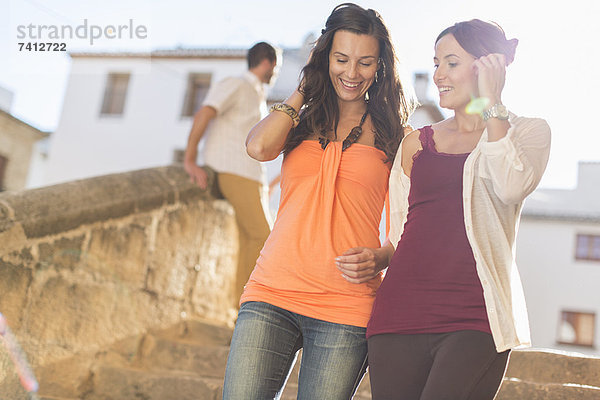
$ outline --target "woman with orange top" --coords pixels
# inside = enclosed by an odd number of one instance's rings
[[[303,349],[298,386],[298,399],[348,399],[352,397],[366,370],[367,345],[365,334],[376,290],[381,282],[380,270],[387,266],[391,253],[380,247],[378,228],[387,192],[390,167],[402,138],[409,110],[397,72],[395,54],[388,31],[378,13],[346,2],[336,7],[328,19],[305,67],[300,87],[284,103],[273,106],[270,114],[252,129],[247,140],[247,153],[259,161],[273,160],[283,151],[280,206],[274,227],[263,248],[242,296],[227,366],[224,388],[224,399],[276,399],[280,396],[299,349]],[[335,259],[344,253],[355,260],[351,272],[339,268]],[[360,276],[364,283],[357,284],[353,276]]]

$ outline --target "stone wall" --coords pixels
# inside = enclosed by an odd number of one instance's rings
[[[0,312],[4,315],[32,365],[39,367],[83,354],[90,354],[120,339],[143,334],[149,330],[170,326],[182,319],[193,317],[208,319],[220,323],[231,323],[235,312],[231,286],[237,251],[236,228],[232,207],[225,201],[220,199],[214,185],[214,175],[210,174],[210,190],[204,191],[191,184],[182,167],[171,166],[104,176],[26,191],[0,193]],[[14,371],[4,349],[0,349],[0,385]]]
[[[112,344],[122,342],[124,357],[138,357],[134,352],[149,331],[172,327],[182,320],[198,318],[231,325],[235,312],[231,295],[237,249],[237,231],[231,206],[220,197],[214,187],[214,175],[210,173],[210,190],[204,191],[192,185],[181,167],[171,166],[87,179],[29,191],[0,193],[0,309],[23,348],[46,392],[67,393],[70,399],[86,392],[94,359],[110,362],[111,353],[103,354]],[[600,359],[540,350],[514,351],[499,398],[503,400],[528,399],[534,400],[593,399],[600,397]],[[0,398],[25,399],[6,352],[0,345]]]
[[[595,400],[600,399],[600,358],[562,351],[543,349],[527,349],[513,351],[510,356],[509,362],[505,377],[496,400]]]

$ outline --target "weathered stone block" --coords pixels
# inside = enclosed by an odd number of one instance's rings
[[[0,202],[0,232],[6,231],[8,229],[14,224],[14,220],[11,216],[11,211],[7,205]]]
[[[513,377],[530,382],[545,383],[567,383],[600,387],[600,358],[585,357],[570,353],[555,352],[535,350],[512,351],[506,375],[508,378]]]
[[[233,330],[225,325],[216,325],[202,321],[192,319],[190,320],[183,320],[167,329],[151,332],[156,336],[162,338],[167,338],[188,343],[194,343],[201,344],[205,346],[229,346],[231,341]]]
[[[7,359],[6,363],[0,362],[0,368],[3,368],[0,372],[0,399],[5,400],[13,400],[29,399],[29,395],[20,383],[17,373],[11,361]]]
[[[146,269],[148,250],[148,242],[146,232],[142,226],[130,225],[120,228],[113,227],[92,229],[89,249],[85,253],[82,262],[89,270],[98,272],[114,282],[124,282],[142,289],[146,276]]]
[[[220,378],[224,377],[226,364],[229,351],[229,347],[223,346],[207,346],[191,343],[183,343],[165,339],[157,338],[148,352],[143,358],[140,365],[146,369],[158,371],[158,370],[181,371],[193,372],[199,375],[209,377]]]
[[[134,211],[134,202],[119,195],[119,190],[123,190],[122,185],[101,185],[95,178],[89,180],[72,182],[36,189],[30,190],[7,197],[6,201],[15,209],[16,219],[21,222],[28,237],[35,238],[67,231],[78,227],[84,224],[127,215]]]
[[[96,370],[94,376],[94,388],[99,388],[85,399],[96,400],[138,399],[153,400],[194,400],[198,399],[213,400],[221,399],[221,393],[222,379],[201,378],[191,374],[159,373],[103,367]]]
[[[93,354],[82,353],[66,359],[51,363],[37,370],[37,378],[40,384],[39,393],[52,398],[77,398],[81,399],[86,389],[86,384],[90,377],[90,370],[94,362]]]
[[[148,293],[134,290],[124,285],[106,283],[96,284],[82,282],[72,283],[59,276],[48,278],[32,295],[34,300],[30,306],[29,316],[24,327],[28,334],[35,337],[43,346],[38,364],[44,364],[52,360],[54,351],[57,347],[73,353],[94,349],[120,339],[146,331],[150,327],[167,326],[176,322],[180,317],[182,304],[166,300],[160,300]]]
[[[509,380],[505,379],[502,384],[495,400],[589,400],[596,400],[600,398],[600,390],[596,388],[569,386],[558,384],[545,384],[514,380]]]
[[[13,330],[19,329],[24,313],[24,309],[26,305],[28,289],[32,281],[32,270],[23,266],[23,264],[17,265],[10,263],[0,259],[0,310]]]
[[[25,267],[33,267],[34,256],[33,256],[31,247],[27,246],[28,247],[23,247],[7,253],[0,255],[0,257],[4,259],[5,262],[21,265]]]
[[[76,269],[82,258],[82,247],[84,240],[84,235],[71,238],[61,238],[49,243],[40,243],[38,247],[39,255],[39,267],[43,268],[52,267],[59,269],[67,269],[72,270]]]
[[[28,238],[36,238],[67,231],[83,225],[127,216],[137,212],[157,209],[165,205],[174,203],[176,198],[176,185],[186,177],[172,171],[170,172],[180,177],[174,182],[167,179],[165,170],[181,170],[180,166],[149,169],[97,177],[14,193],[0,193],[0,203],[5,206],[4,212],[14,212],[14,221],[20,223]],[[197,188],[188,188],[200,198],[210,198],[210,193]]]
[[[199,205],[179,209],[166,213],[159,223],[157,229],[154,250],[151,258],[147,284],[148,289],[157,293],[180,299],[184,298],[189,292],[191,285],[190,276],[193,268],[200,256],[198,250],[204,238],[204,226],[202,220],[205,213],[205,207]]]
[[[235,280],[238,247],[237,236],[237,227],[230,205],[216,201],[209,203],[214,212],[208,213],[204,225],[206,230],[205,237],[211,239],[202,241],[198,250],[201,256],[195,267],[197,273],[191,298],[195,313],[204,317],[222,322],[228,322],[229,315],[223,312],[234,305],[232,286]]]
[[[88,179],[16,193],[0,193],[0,310],[4,312],[34,368],[54,366],[57,374],[69,367],[74,355],[93,354],[118,340],[173,325],[189,314],[197,314],[214,321],[231,322],[231,282],[234,272],[237,249],[237,232],[232,208],[226,201],[213,199],[210,192],[193,185],[181,167],[164,167]],[[63,381],[55,380],[56,397],[69,397],[79,392],[58,392],[68,387],[68,381],[83,379],[86,375],[73,365],[73,369]],[[4,378],[9,377],[10,365],[7,359],[0,357],[0,393],[5,394]],[[210,382],[211,392],[219,397],[221,382]],[[52,381],[51,375],[43,376],[47,385]],[[210,175],[209,184],[214,186],[214,176]]]
[[[162,296],[165,296],[177,299],[181,299],[185,298],[187,292],[188,282],[190,274],[189,270],[184,266],[180,264],[173,264],[169,269],[166,265],[159,267],[154,263],[154,267],[148,270],[147,281],[147,289]]]
[[[22,225],[17,223],[13,224],[9,224],[4,231],[0,230],[0,242],[2,245],[0,251],[0,256],[20,249],[21,248],[30,246],[30,245],[23,229]]]
[[[114,336],[112,332],[113,327],[112,314],[115,304],[118,300],[115,293],[110,287],[95,286],[81,283],[71,283],[59,276],[48,279],[32,292],[33,300],[30,305],[28,318],[25,327],[26,331],[35,336],[42,342],[50,346],[57,346],[76,351],[97,343],[105,343]]]
[[[175,200],[175,194],[171,185],[166,179],[160,169],[145,169],[147,170],[134,171],[123,174],[119,177],[126,184],[126,188],[128,192],[128,197],[134,199],[135,211],[142,212],[159,208],[164,205],[169,204],[173,204]]]

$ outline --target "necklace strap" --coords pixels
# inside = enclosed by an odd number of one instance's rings
[[[362,116],[359,125],[355,126],[344,140],[342,144],[342,151],[344,151],[354,143],[358,140],[362,133],[362,126],[364,123],[368,114],[368,109]],[[325,138],[319,137],[319,141],[323,150],[325,149],[330,142],[329,138]]]

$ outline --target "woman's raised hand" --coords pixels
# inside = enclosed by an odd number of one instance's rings
[[[502,54],[494,53],[477,59],[472,63],[478,78],[479,97],[488,98],[490,102],[489,106],[501,102],[501,94],[505,84],[506,66],[505,56]]]

